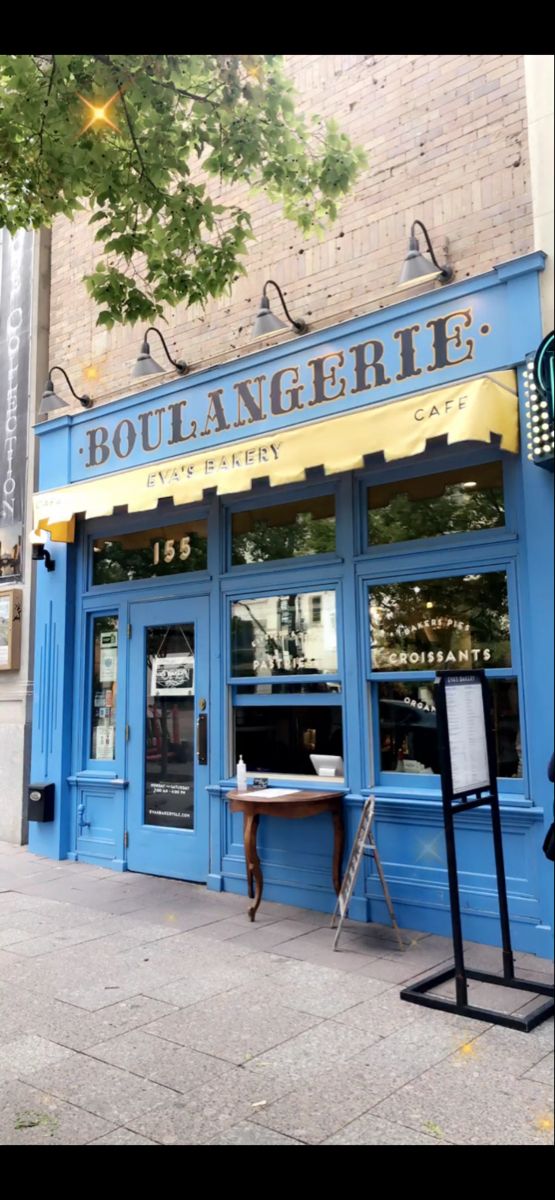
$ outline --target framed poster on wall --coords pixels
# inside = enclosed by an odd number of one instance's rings
[[[8,588],[10,589],[0,589],[0,670],[17,670],[20,666],[21,627],[22,597],[22,589]]]

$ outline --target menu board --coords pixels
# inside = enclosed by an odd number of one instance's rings
[[[480,676],[454,675],[445,677],[445,694],[448,741],[451,766],[452,790],[454,796],[491,787],[482,681]]]

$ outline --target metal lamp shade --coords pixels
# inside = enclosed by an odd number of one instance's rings
[[[60,397],[54,391],[54,387],[51,379],[49,379],[46,384],[42,395],[39,410],[39,415],[46,415],[59,409],[65,407],[69,407],[68,403]]]
[[[139,378],[163,372],[164,368],[161,366],[152,358],[148,341],[145,339],[142,344],[141,350],[131,373],[132,377]]]
[[[425,257],[418,249],[411,248],[407,254],[403,266],[398,286],[399,289],[408,288],[417,284],[421,284],[439,278],[442,273],[441,269],[436,268],[430,259]]]
[[[253,336],[257,337],[267,335],[287,327],[285,323],[278,318],[271,312],[268,297],[262,296],[260,303],[260,307],[253,325]]]

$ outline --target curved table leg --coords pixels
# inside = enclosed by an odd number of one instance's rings
[[[244,814],[244,841],[249,899],[253,897],[253,878],[255,883],[254,902],[248,910],[249,920],[254,921],[256,912],[260,904],[262,896],[263,878],[256,846],[256,838],[259,821],[259,815]]]
[[[344,847],[344,824],[342,808],[332,812],[334,832],[333,869],[333,883],[336,894],[339,894],[341,887],[341,871]]]

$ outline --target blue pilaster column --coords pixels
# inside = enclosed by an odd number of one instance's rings
[[[70,773],[71,732],[74,709],[73,676],[74,610],[74,580],[75,546],[52,542],[49,548],[56,568],[48,573],[43,562],[37,562],[34,689],[31,766],[31,784],[54,782],[55,786],[54,821],[46,823],[29,822],[29,849],[38,854],[57,859],[65,858],[70,848],[70,791],[66,781]]]
[[[32,784],[55,783],[54,821],[46,823],[29,822],[29,850],[56,859],[65,858],[70,848],[70,791],[66,781],[70,772],[71,736],[75,702],[73,688],[75,583],[76,548],[74,544],[47,542],[55,567],[50,573],[41,560],[33,564],[36,576],[35,647],[31,765],[30,780]],[[36,430],[40,442],[39,485],[40,490],[66,485],[70,480],[69,472],[70,418],[62,417],[38,426]]]

